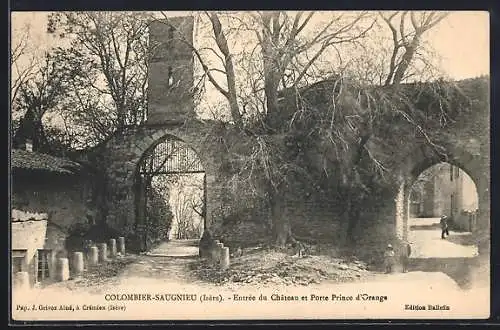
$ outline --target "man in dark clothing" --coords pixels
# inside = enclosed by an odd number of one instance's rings
[[[410,243],[406,242],[403,242],[401,250],[400,259],[403,273],[404,273],[408,272],[409,260],[409,258],[411,254],[411,248]]]
[[[449,237],[448,224],[448,219],[446,215],[442,215],[441,218],[440,223],[442,231],[441,236],[442,239],[445,239],[445,233],[447,237],[448,235]]]

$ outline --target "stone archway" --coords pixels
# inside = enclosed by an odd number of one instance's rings
[[[408,227],[410,195],[411,188],[418,176],[426,169],[441,162],[445,162],[455,166],[463,170],[472,180],[476,186],[478,198],[479,214],[477,220],[478,229],[474,231],[474,235],[479,247],[479,253],[489,255],[490,211],[490,197],[489,190],[490,178],[489,161],[487,157],[481,157],[481,153],[452,144],[446,143],[440,143],[445,146],[446,154],[439,155],[426,146],[420,146],[414,149],[405,159],[400,168],[399,175],[399,185],[395,199],[395,229],[397,237],[404,240],[408,239]]]
[[[128,237],[136,236],[137,232],[136,223],[136,199],[134,188],[138,166],[144,154],[156,145],[167,135],[176,137],[184,142],[187,146],[195,151],[203,165],[206,175],[206,219],[207,229],[213,222],[212,211],[217,208],[217,192],[216,173],[219,167],[213,153],[214,149],[207,145],[212,142],[203,138],[205,132],[210,130],[210,127],[203,123],[195,121],[177,125],[169,125],[147,126],[132,128],[115,135],[104,144],[98,154],[102,155],[101,161],[106,173],[106,200],[105,221],[108,226],[122,233]]]

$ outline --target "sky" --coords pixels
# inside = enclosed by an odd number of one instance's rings
[[[442,70],[448,75],[456,79],[470,78],[486,74],[489,74],[490,50],[489,27],[489,12],[479,11],[477,12],[454,12],[444,20],[432,31],[428,37],[431,45],[442,58]]]
[[[454,11],[431,31],[427,35],[428,42],[441,58],[441,68],[444,74],[454,79],[461,79],[475,77],[489,73],[489,13],[485,11]],[[16,36],[15,30],[24,24],[29,23],[32,27],[31,32],[32,46],[41,51],[56,44],[55,40],[46,33],[46,12],[13,12],[12,17],[13,40]],[[182,15],[182,12],[174,12],[176,16]]]

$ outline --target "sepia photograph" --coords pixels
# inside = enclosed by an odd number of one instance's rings
[[[10,67],[10,243],[10,322],[75,321],[315,320],[486,319],[490,317],[490,20],[488,11],[109,11],[11,12]]]

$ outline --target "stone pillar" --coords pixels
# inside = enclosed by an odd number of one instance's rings
[[[29,274],[28,272],[18,272],[14,274],[13,279],[13,286],[15,290],[26,290],[30,289],[30,285]]]
[[[217,187],[218,187],[219,183],[217,183],[216,178],[212,173],[212,171],[210,168],[206,168],[205,179],[205,192],[206,198],[205,211],[206,209],[205,217],[206,217],[204,230],[208,230],[214,223],[212,218],[212,214],[214,210],[220,208],[220,201],[218,198],[220,192]]]
[[[118,251],[121,255],[125,255],[125,237],[118,237]]]
[[[58,258],[56,264],[56,281],[65,281],[69,279],[69,262],[68,258]]]
[[[229,248],[227,247],[223,247],[221,251],[220,265],[221,269],[225,270],[225,269],[229,268],[230,262],[230,257]]]
[[[405,203],[405,184],[404,179],[400,176],[400,182],[394,202],[395,204],[395,221],[396,237],[399,239],[403,239],[405,228],[404,228],[406,221],[404,221],[404,217],[405,213],[404,211]]]
[[[98,263],[98,247],[96,246],[92,246],[89,248],[88,257],[88,266],[96,266]]]
[[[98,259],[99,263],[106,262],[107,260],[107,244],[105,243],[102,243],[98,244]]]
[[[478,206],[479,212],[476,216],[476,225],[475,236],[478,243],[478,251],[481,256],[489,257],[491,252],[491,242],[490,238],[491,234],[490,213],[490,197],[488,184],[486,182],[482,182],[478,185],[476,185],[478,193]]]
[[[72,268],[72,272],[73,276],[77,276],[81,275],[82,272],[83,274],[84,268],[84,263],[83,252],[75,252],[73,253]]]
[[[116,239],[110,239],[109,242],[109,248],[110,246],[109,252],[110,258],[115,258],[117,254],[117,250]]]
[[[57,260],[56,259],[56,253],[57,252],[53,251],[49,254],[49,276],[51,280],[55,280],[55,272]]]
[[[410,202],[411,186],[406,178],[404,184],[403,182],[404,187],[403,194],[403,223],[402,236],[403,240],[407,241],[408,239],[410,212]]]

